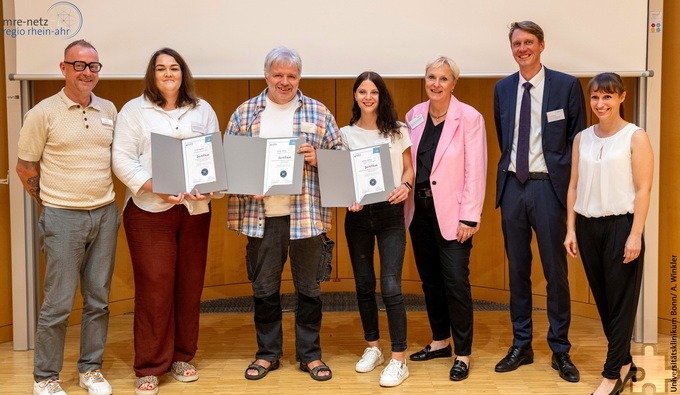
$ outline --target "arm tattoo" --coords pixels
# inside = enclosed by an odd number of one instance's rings
[[[39,182],[40,184],[40,176],[38,175],[39,176],[35,176],[28,178],[26,182],[30,188],[28,191],[31,196],[40,204],[41,204],[40,191]]]
[[[40,176],[35,176],[28,178],[27,181],[26,181],[29,186],[34,187],[39,187]]]

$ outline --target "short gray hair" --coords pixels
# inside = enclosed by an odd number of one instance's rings
[[[98,52],[94,46],[90,43],[83,39],[78,40],[74,41],[67,45],[64,51],[64,56],[65,58],[68,52],[72,47],[79,46],[86,48],[90,48],[94,50],[96,52]]]
[[[450,58],[445,56],[441,56],[434,59],[427,63],[425,71],[427,73],[432,68],[438,68],[443,66],[447,66],[451,70],[454,80],[458,80],[460,74],[460,70],[455,62]]]
[[[279,46],[271,50],[267,55],[265,59],[264,66],[264,72],[268,73],[274,63],[284,63],[290,65],[294,65],[298,68],[298,73],[301,74],[302,62],[299,54],[293,49],[288,48],[283,46]]]

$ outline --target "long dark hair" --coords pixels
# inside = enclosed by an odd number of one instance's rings
[[[353,86],[353,93],[355,93],[360,85],[366,80],[373,82],[378,89],[379,95],[377,114],[377,125],[381,136],[395,138],[401,137],[400,125],[395,107],[390,93],[382,77],[376,73],[371,71],[367,71],[362,73],[357,77]],[[361,110],[353,94],[353,99],[352,116],[349,122],[350,125],[354,125],[361,117]]]
[[[614,93],[621,95],[625,92],[625,87],[621,78],[618,74],[611,72],[606,72],[597,75],[590,80],[587,86],[587,92],[589,96],[591,92],[602,92],[611,94]],[[624,119],[624,106],[622,101],[619,110],[619,115]]]
[[[176,104],[177,107],[189,106],[193,108],[197,106],[198,100],[195,91],[194,79],[186,62],[177,51],[169,48],[161,48],[152,55],[148,64],[145,76],[145,86],[143,94],[150,101],[162,108],[166,103],[166,100],[156,86],[155,73],[155,62],[159,56],[164,54],[173,57],[180,67],[182,74],[182,79]]]

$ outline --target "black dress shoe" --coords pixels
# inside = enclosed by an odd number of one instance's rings
[[[559,376],[563,379],[569,382],[578,382],[580,378],[580,375],[578,370],[575,366],[570,359],[569,354],[565,352],[558,353],[553,353],[552,358],[552,368],[559,371]]]
[[[469,366],[461,360],[455,359],[453,366],[450,371],[450,380],[455,381],[461,381],[467,378],[469,374]]]
[[[495,369],[496,372],[508,372],[516,370],[519,366],[533,363],[534,358],[534,354],[531,348],[524,349],[516,346],[510,347],[506,356],[500,361],[496,364]]]
[[[452,349],[450,344],[446,347],[438,350],[432,351],[430,345],[428,345],[423,349],[415,353],[410,355],[409,358],[412,361],[424,361],[436,358],[448,358],[452,356]]]

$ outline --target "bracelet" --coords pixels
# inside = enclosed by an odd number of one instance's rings
[[[411,184],[407,181],[402,183],[404,184],[402,185],[405,185],[410,192],[412,190],[412,188]]]

